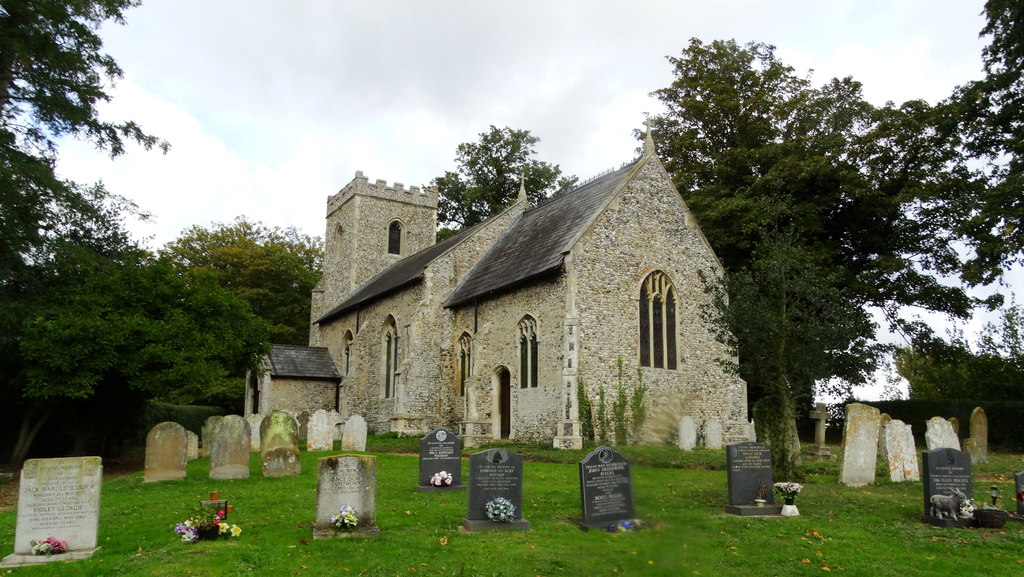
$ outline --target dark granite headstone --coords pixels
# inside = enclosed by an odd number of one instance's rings
[[[441,428],[431,431],[420,440],[418,491],[422,492],[452,490],[464,490],[461,472],[461,460],[462,442],[454,432]],[[433,485],[430,479],[443,471],[451,476],[450,484]]]
[[[728,495],[729,502],[725,509],[727,513],[746,516],[765,515],[776,515],[781,513],[781,506],[774,505],[772,466],[770,448],[766,444],[754,442],[740,442],[726,445],[726,452]],[[759,498],[766,502],[759,507],[754,501]]]
[[[922,481],[924,492],[922,521],[941,527],[958,527],[973,524],[971,519],[938,519],[930,515],[931,505],[930,499],[934,495],[951,495],[953,489],[957,489],[964,493],[968,500],[972,499],[972,468],[970,455],[964,451],[948,448],[940,448],[921,453],[923,466]]]
[[[601,446],[586,456],[579,464],[580,487],[583,516],[583,525],[588,528],[604,528],[622,521],[632,520],[635,516],[632,492],[630,462],[625,456],[612,448]]]
[[[467,513],[463,527],[468,531],[497,530],[529,530],[531,525],[522,516],[523,456],[503,449],[490,449],[469,455],[469,483]],[[488,518],[486,511],[487,504],[498,497],[502,497],[510,501],[515,510],[511,521],[493,521]]]

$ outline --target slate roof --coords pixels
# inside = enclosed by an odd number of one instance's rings
[[[326,347],[314,347],[295,345],[272,344],[270,354],[271,376],[284,377],[341,380],[341,375]]]
[[[504,290],[561,268],[571,244],[618,189],[637,162],[633,162],[589,182],[563,195],[555,197],[525,212],[493,246],[469,273],[443,305],[447,307],[455,307],[486,295]]]
[[[463,231],[406,258],[396,262],[361,285],[344,301],[317,319],[316,323],[321,323],[332,319],[362,304],[367,303],[422,279],[425,267],[436,258],[465,238],[475,227]]]

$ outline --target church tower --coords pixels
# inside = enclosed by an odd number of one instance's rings
[[[322,280],[314,290],[312,317],[313,321],[341,302],[356,288],[392,264],[435,243],[438,196],[436,190],[413,186],[407,189],[399,181],[389,187],[384,179],[371,184],[361,171],[357,171],[353,180],[327,199],[324,264]],[[311,344],[316,344],[317,338],[311,333]]]

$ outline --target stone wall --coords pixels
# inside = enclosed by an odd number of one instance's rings
[[[721,271],[715,258],[658,161],[651,158],[637,166],[638,174],[589,228],[572,251],[575,304],[579,317],[579,374],[596,409],[599,387],[604,386],[609,413],[618,385],[618,359],[623,359],[623,381],[629,393],[637,385],[639,360],[638,307],[641,282],[656,269],[668,274],[677,292],[678,370],[642,368],[643,380],[648,389],[646,397],[647,421],[641,435],[646,442],[663,442],[672,436],[682,415],[691,415],[699,423],[708,418],[721,419],[728,440],[742,438],[746,412],[746,384],[724,370],[716,361],[729,355],[725,347],[717,342],[701,317],[701,307],[711,301],[704,290],[700,275],[712,278]]]

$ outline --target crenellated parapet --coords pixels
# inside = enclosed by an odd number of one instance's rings
[[[389,200],[436,209],[438,200],[438,193],[435,187],[422,188],[418,186],[411,186],[407,188],[400,182],[396,182],[389,186],[386,180],[378,179],[373,183],[360,171],[356,171],[354,178],[335,194],[329,197],[327,203],[327,217],[354,197],[360,195]]]

